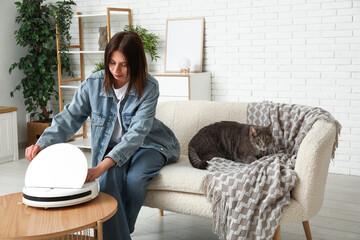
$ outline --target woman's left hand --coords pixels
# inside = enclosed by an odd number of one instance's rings
[[[106,170],[115,165],[115,161],[113,159],[109,158],[105,158],[104,160],[95,167],[93,168],[89,168],[88,171],[87,176],[85,182],[90,182],[101,176]]]
[[[103,172],[97,167],[99,166],[92,168],[87,169],[89,170],[88,171],[86,179],[85,183],[86,182],[90,182],[101,176]]]

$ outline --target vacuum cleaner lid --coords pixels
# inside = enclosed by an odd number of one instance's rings
[[[48,147],[39,152],[37,156],[31,161],[26,172],[25,179],[25,187],[57,188],[82,188],[87,176],[87,160],[83,152],[75,146],[67,143],[58,143],[60,144],[55,144]]]

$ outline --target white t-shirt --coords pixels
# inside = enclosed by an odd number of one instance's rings
[[[118,89],[113,88],[115,93],[117,100],[118,98],[117,107],[117,120],[115,123],[114,132],[113,130],[112,136],[110,140],[109,147],[113,147],[114,146],[121,141],[121,138],[123,134],[122,129],[121,119],[121,115],[120,111],[119,113],[121,100],[125,97],[126,91],[128,87],[128,83],[127,82],[124,86]]]

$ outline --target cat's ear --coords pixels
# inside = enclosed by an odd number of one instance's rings
[[[266,128],[268,128],[268,132],[271,133],[272,133],[273,128],[273,124],[271,122],[268,127]]]
[[[250,126],[250,134],[253,136],[257,136],[256,128],[254,126]]]

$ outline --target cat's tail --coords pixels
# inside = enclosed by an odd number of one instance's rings
[[[208,166],[208,162],[205,160],[200,159],[194,148],[189,146],[188,151],[188,155],[191,165],[195,168],[204,169]]]

